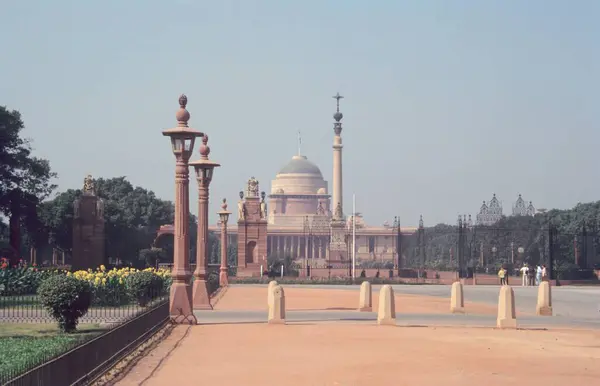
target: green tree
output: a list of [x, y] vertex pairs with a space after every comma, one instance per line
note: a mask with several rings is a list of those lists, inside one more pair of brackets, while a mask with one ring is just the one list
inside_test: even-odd
[[[158, 198], [153, 192], [140, 187], [134, 187], [124, 176], [106, 179], [102, 178], [95, 180], [97, 194], [105, 201], [104, 217], [105, 221], [106, 251], [108, 256], [135, 264], [139, 262], [139, 250], [151, 248], [156, 236], [156, 232], [161, 225], [171, 224], [173, 220], [174, 207], [172, 203]], [[46, 234], [53, 236], [54, 242], [57, 246], [65, 250], [72, 250], [73, 206], [74, 200], [81, 194], [81, 190], [69, 190], [58, 195], [52, 200], [42, 203], [40, 210], [40, 217], [45, 227]], [[195, 236], [195, 217], [191, 216], [191, 230]]]
[[[10, 111], [5, 106], [0, 106], [0, 211], [9, 218], [10, 244], [16, 254], [12, 256], [15, 260], [21, 252], [21, 227], [25, 228], [31, 236], [37, 235], [37, 231], [40, 225], [37, 215], [37, 207], [41, 201], [48, 197], [57, 186], [50, 182], [57, 175], [51, 171], [49, 161], [33, 156], [32, 151], [31, 140], [23, 137], [22, 132], [24, 125], [19, 112], [15, 110]], [[30, 236], [34, 245], [42, 241]]]

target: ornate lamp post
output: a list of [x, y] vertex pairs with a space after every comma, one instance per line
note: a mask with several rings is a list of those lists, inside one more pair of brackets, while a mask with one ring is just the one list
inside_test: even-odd
[[173, 281], [170, 292], [170, 315], [175, 323], [192, 322], [195, 318], [193, 312], [191, 290], [190, 286], [189, 231], [189, 177], [188, 162], [194, 147], [195, 138], [204, 134], [188, 127], [190, 115], [186, 109], [187, 97], [182, 94], [179, 99], [180, 109], [176, 112], [177, 127], [162, 131], [163, 135], [171, 138], [172, 150], [176, 158], [175, 188], [176, 192], [175, 199], [174, 230], [174, 262], [172, 272]]
[[227, 239], [228, 235], [227, 230], [227, 225], [229, 216], [232, 212], [227, 211], [227, 205], [225, 197], [221, 206], [222, 210], [218, 212], [220, 218], [221, 230], [221, 262], [219, 278], [220, 286], [224, 287], [228, 285], [228, 268], [227, 263], [228, 253], [227, 246], [228, 248]]
[[204, 135], [202, 139], [202, 144], [199, 150], [201, 156], [199, 160], [188, 163], [194, 167], [198, 186], [198, 219], [196, 269], [194, 273], [195, 280], [193, 286], [193, 309], [212, 309], [207, 286], [207, 263], [208, 235], [208, 215], [209, 185], [212, 179], [214, 168], [221, 165], [209, 160], [210, 149], [207, 144], [208, 140], [208, 136]]

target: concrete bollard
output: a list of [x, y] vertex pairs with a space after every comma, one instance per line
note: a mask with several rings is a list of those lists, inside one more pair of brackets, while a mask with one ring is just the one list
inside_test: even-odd
[[268, 287], [268, 299], [267, 306], [270, 307], [273, 301], [273, 296], [272, 298], [273, 293], [272, 289], [279, 284], [278, 283], [278, 282], [274, 280], [273, 280], [269, 282]]
[[453, 282], [451, 289], [451, 294], [450, 309], [451, 313], [465, 313], [464, 304], [464, 300], [463, 287], [462, 283], [458, 282]]
[[363, 281], [360, 287], [359, 304], [358, 311], [365, 312], [372, 312], [372, 292], [371, 283], [367, 281]]
[[517, 327], [516, 318], [515, 304], [514, 293], [513, 288], [507, 285], [505, 285], [500, 288], [499, 300], [498, 303], [498, 307], [497, 328], [508, 329]]
[[276, 285], [271, 289], [273, 302], [269, 305], [268, 320], [268, 324], [285, 324], [285, 296], [284, 291], [282, 286]]
[[538, 293], [536, 309], [536, 314], [542, 316], [552, 316], [553, 314], [552, 306], [551, 289], [550, 283], [547, 281], [542, 281], [538, 288]]
[[378, 316], [377, 320], [379, 325], [396, 325], [395, 304], [395, 300], [393, 288], [389, 285], [383, 285], [380, 291], [379, 297]]

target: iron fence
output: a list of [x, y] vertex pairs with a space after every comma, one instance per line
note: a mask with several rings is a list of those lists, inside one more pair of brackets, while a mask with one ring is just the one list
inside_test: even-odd
[[[168, 289], [166, 288], [147, 298], [149, 299], [137, 299], [126, 293], [113, 293], [109, 294], [97, 292], [92, 292], [92, 300], [91, 305], [86, 314], [79, 319], [79, 323], [85, 324], [92, 323], [119, 323], [129, 319], [133, 316], [137, 315], [158, 303], [162, 302], [164, 297], [168, 295]], [[54, 323], [56, 322], [50, 315], [40, 302], [37, 294], [7, 294], [5, 295], [0, 295], [0, 323]]]
[[74, 340], [66, 352], [65, 347], [61, 347], [61, 352], [50, 352], [45, 355], [32, 357], [17, 368], [3, 368], [0, 374], [0, 384], [14, 386], [55, 385], [81, 385], [90, 384], [116, 363], [122, 359], [167, 323], [169, 319], [169, 304], [167, 296], [161, 296], [145, 307], [139, 310], [137, 314], [132, 314], [125, 320], [118, 324], [114, 324], [105, 332], [100, 335], [83, 340]]

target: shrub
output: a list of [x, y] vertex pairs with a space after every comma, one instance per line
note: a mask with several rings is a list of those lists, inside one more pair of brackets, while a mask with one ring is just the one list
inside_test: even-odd
[[57, 275], [45, 279], [39, 286], [38, 291], [39, 301], [52, 317], [57, 320], [60, 330], [66, 332], [73, 332], [76, 328], [79, 318], [86, 314], [91, 303], [92, 291], [89, 283], [71, 276]]
[[135, 272], [127, 276], [126, 284], [130, 296], [137, 301], [140, 306], [146, 306], [149, 301], [163, 293], [163, 279], [159, 276], [149, 271], [141, 271], [139, 272]]
[[17, 266], [9, 267], [6, 259], [0, 257], [0, 284], [4, 285], [3, 295], [24, 295], [35, 294], [41, 282], [48, 277], [56, 275], [64, 275], [67, 271], [55, 269], [39, 269], [35, 266], [28, 266], [24, 263], [21, 263]]

